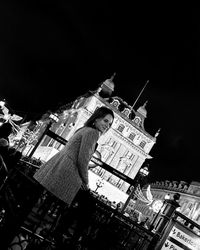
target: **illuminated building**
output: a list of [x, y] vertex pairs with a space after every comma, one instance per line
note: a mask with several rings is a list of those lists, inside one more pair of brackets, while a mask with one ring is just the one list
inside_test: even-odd
[[[96, 91], [90, 91], [84, 95], [79, 97], [73, 102], [70, 104], [63, 106], [56, 112], [59, 118], [58, 122], [52, 125], [51, 130], [60, 136], [68, 140], [78, 128], [80, 128], [98, 106], [106, 106], [114, 111], [115, 118], [111, 128], [108, 132], [99, 139], [97, 149], [101, 156], [101, 160], [131, 178], [134, 179], [136, 175], [146, 159], [150, 159], [153, 157], [149, 154], [156, 141], [159, 131], [157, 132], [155, 136], [150, 135], [144, 128], [144, 123], [147, 116], [146, 103], [135, 111], [133, 106], [129, 105], [119, 97], [115, 96], [113, 97], [114, 88], [113, 77], [104, 81]], [[106, 171], [97, 167], [95, 170], [97, 174], [121, 190], [126, 192], [129, 186], [129, 184]], [[46, 151], [51, 156], [63, 147], [63, 145], [49, 137], [45, 136], [39, 147], [42, 152]], [[40, 158], [42, 159], [42, 157], [41, 153]], [[40, 126], [45, 126], [44, 124]], [[47, 157], [43, 159], [46, 160]]]
[[[138, 199], [135, 204], [134, 209], [139, 211], [140, 212], [145, 216], [152, 218], [154, 214], [158, 212], [159, 211], [154, 211], [154, 204], [161, 204], [165, 198], [167, 194], [171, 199], [175, 193], [179, 193], [180, 195], [179, 205], [180, 204], [179, 212], [183, 214], [200, 225], [200, 183], [198, 182], [191, 182], [190, 184], [183, 181], [171, 181], [165, 180], [167, 181], [158, 181], [150, 185], [151, 187], [151, 191], [153, 199], [153, 201], [150, 205]], [[146, 188], [143, 188], [143, 193], [146, 198]]]

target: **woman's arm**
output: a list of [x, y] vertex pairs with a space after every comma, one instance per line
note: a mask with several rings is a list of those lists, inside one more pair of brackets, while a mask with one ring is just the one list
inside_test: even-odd
[[98, 139], [98, 131], [97, 131], [93, 129], [86, 129], [83, 134], [82, 137], [79, 151], [78, 158], [78, 168], [79, 174], [83, 182], [83, 184], [87, 186], [88, 184], [88, 164], [94, 152], [96, 143]]

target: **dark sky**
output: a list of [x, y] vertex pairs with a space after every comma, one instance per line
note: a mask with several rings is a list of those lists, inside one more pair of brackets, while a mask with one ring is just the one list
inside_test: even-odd
[[135, 106], [136, 109], [148, 100], [147, 108], [148, 116], [145, 122], [145, 130], [153, 136], [160, 127], [161, 131], [156, 144], [150, 153], [154, 157], [150, 162], [150, 180], [171, 180], [200, 181], [198, 156], [199, 152], [199, 99], [200, 39], [200, 17], [198, 8], [191, 9], [184, 7], [178, 9], [155, 6], [133, 6], [123, 2], [114, 5], [106, 1], [95, 2], [81, 1], [30, 1], [25, 2], [5, 0], [0, 2], [0, 98], [5, 98], [10, 109], [17, 114], [31, 120], [48, 110], [53, 110], [64, 104], [68, 103], [89, 90], [95, 90], [101, 82], [116, 72], [114, 95], [119, 96], [132, 106], [146, 82], [150, 81]]

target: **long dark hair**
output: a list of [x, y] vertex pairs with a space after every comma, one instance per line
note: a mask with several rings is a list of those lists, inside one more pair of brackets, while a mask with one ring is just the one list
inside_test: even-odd
[[113, 118], [114, 121], [114, 112], [110, 109], [104, 106], [97, 108], [94, 112], [88, 119], [85, 123], [84, 126], [90, 127], [94, 127], [94, 123], [96, 119], [100, 118], [104, 118], [107, 114], [110, 114]]

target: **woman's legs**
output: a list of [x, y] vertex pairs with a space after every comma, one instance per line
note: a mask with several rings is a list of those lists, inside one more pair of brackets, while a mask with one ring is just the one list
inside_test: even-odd
[[77, 221], [76, 225], [72, 238], [72, 242], [77, 242], [78, 240], [82, 235], [84, 231], [90, 224], [92, 216], [95, 210], [96, 205], [95, 201], [92, 196], [91, 197], [90, 191], [80, 190], [74, 200], [74, 202], [78, 204], [76, 210], [76, 215]]
[[94, 199], [91, 195], [89, 191], [81, 190], [79, 190], [72, 203], [70, 207], [65, 206], [61, 212], [54, 231], [54, 235], [55, 239], [59, 245], [62, 245], [64, 240], [63, 235], [63, 234], [67, 234], [69, 233], [69, 229], [72, 228], [73, 233], [70, 241], [73, 246], [79, 239], [83, 234], [84, 231], [90, 224], [92, 216], [95, 210], [96, 204]]

